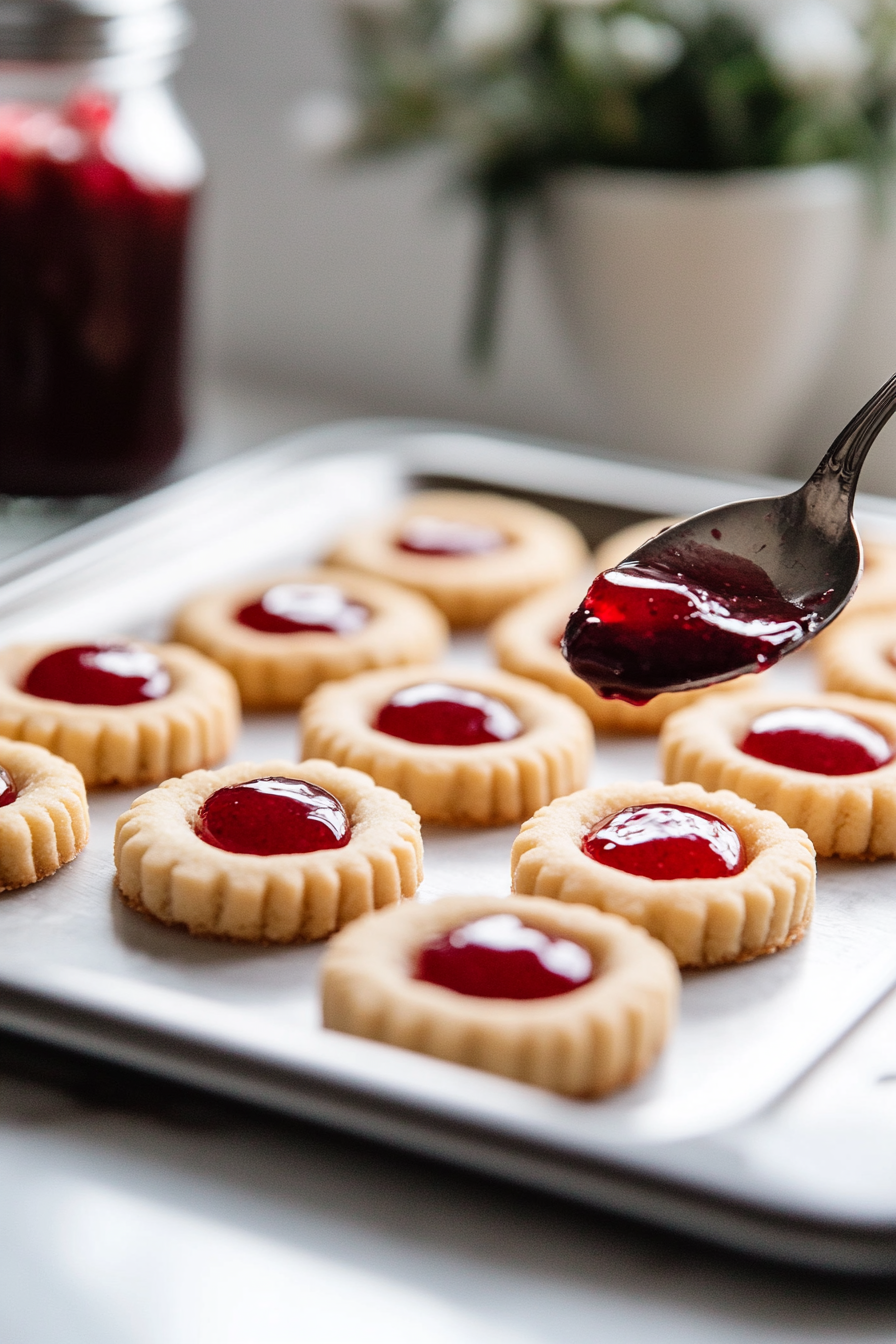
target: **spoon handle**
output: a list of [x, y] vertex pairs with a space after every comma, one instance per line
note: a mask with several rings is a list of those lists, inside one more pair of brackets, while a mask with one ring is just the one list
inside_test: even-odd
[[807, 505], [810, 499], [813, 513], [819, 509], [826, 514], [833, 514], [847, 526], [861, 470], [868, 452], [882, 429], [896, 410], [896, 374], [881, 387], [859, 411], [836, 438], [804, 488]]

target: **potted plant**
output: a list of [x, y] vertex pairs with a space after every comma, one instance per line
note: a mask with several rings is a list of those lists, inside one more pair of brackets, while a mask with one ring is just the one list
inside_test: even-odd
[[352, 86], [349, 101], [310, 104], [305, 125], [318, 141], [363, 156], [437, 142], [450, 150], [453, 182], [473, 196], [482, 217], [482, 243], [467, 340], [469, 359], [484, 366], [494, 353], [504, 263], [513, 226], [526, 210], [536, 212], [566, 324], [589, 367], [615, 440], [650, 453], [710, 465], [766, 468], [828, 354], [849, 297], [860, 244], [867, 182], [880, 181], [892, 157], [896, 111], [896, 0], [866, 0], [857, 20], [829, 0], [785, 0], [766, 15], [712, 0], [348, 0], [344, 7]]

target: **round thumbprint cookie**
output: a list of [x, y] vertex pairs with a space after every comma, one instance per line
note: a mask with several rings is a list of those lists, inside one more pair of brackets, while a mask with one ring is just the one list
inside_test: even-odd
[[815, 893], [815, 856], [808, 837], [771, 812], [760, 809], [729, 791], [708, 792], [694, 784], [632, 783], [585, 789], [552, 803], [523, 825], [510, 857], [514, 892], [591, 905], [640, 925], [667, 945], [682, 967], [702, 967], [749, 960], [787, 947], [801, 939], [810, 921]]
[[6, 891], [30, 885], [50, 875], [77, 856], [87, 843], [89, 835], [88, 807], [83, 778], [75, 766], [39, 746], [2, 738], [0, 742], [0, 890]]
[[845, 695], [760, 695], [711, 696], [700, 705], [671, 716], [665, 723], [660, 744], [666, 782], [692, 781], [710, 790], [724, 788], [780, 815], [789, 825], [805, 830], [819, 855], [856, 859], [896, 856], [896, 705]]
[[630, 1084], [647, 1071], [660, 1053], [676, 1020], [680, 975], [667, 949], [629, 922], [580, 905], [566, 906], [546, 900], [461, 896], [424, 904], [411, 903], [361, 920], [335, 937], [324, 957], [321, 976], [324, 1027], [410, 1049], [575, 1097], [599, 1097]]
[[823, 687], [826, 691], [841, 692], [877, 701], [896, 703], [896, 612], [876, 611], [857, 616], [845, 622], [837, 621], [815, 643], [814, 651], [820, 670]]
[[190, 599], [175, 616], [173, 637], [196, 648], [234, 675], [245, 709], [270, 710], [298, 707], [318, 684], [351, 676], [371, 668], [434, 661], [444, 653], [448, 636], [446, 619], [425, 597], [391, 583], [352, 570], [318, 567], [220, 587]]
[[237, 764], [215, 771], [198, 771], [166, 782], [138, 799], [117, 821], [115, 859], [119, 890], [128, 906], [189, 932], [251, 942], [290, 943], [322, 939], [358, 916], [415, 894], [422, 876], [422, 847], [419, 820], [408, 803], [360, 772], [312, 759], [299, 765], [282, 761]]
[[498, 495], [457, 491], [431, 491], [410, 496], [391, 516], [355, 528], [338, 542], [330, 557], [332, 563], [371, 573], [422, 593], [443, 612], [453, 627], [484, 625], [521, 598], [572, 576], [587, 563], [587, 550], [579, 531], [563, 517], [538, 506]]
[[453, 825], [494, 826], [521, 820], [553, 798], [580, 787], [586, 780], [593, 749], [593, 733], [586, 715], [568, 699], [536, 683], [504, 672], [423, 666], [366, 673], [352, 679], [322, 686], [308, 699], [301, 717], [304, 753], [366, 771], [379, 783], [405, 796], [423, 820]]
[[41, 745], [77, 766], [88, 787], [112, 784], [133, 785], [159, 780], [220, 761], [231, 749], [240, 726], [238, 691], [228, 672], [194, 650], [178, 644], [157, 645], [124, 639], [85, 644], [16, 645], [0, 650], [0, 735]]

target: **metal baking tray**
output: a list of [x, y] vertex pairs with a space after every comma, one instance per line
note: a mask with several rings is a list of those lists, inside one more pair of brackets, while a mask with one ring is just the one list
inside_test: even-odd
[[[896, 985], [896, 888], [893, 864], [822, 863], [814, 927], [799, 948], [743, 966], [686, 975], [681, 1023], [662, 1060], [640, 1084], [603, 1102], [572, 1101], [506, 1080], [321, 1028], [315, 984], [321, 947], [259, 948], [191, 938], [126, 909], [114, 893], [111, 842], [115, 819], [139, 790], [98, 790], [91, 795], [92, 841], [79, 859], [36, 887], [0, 897], [0, 1027], [136, 1066], [734, 1245], [805, 1263], [881, 1273], [896, 1269], [896, 1173], [855, 1161], [856, 1116], [842, 1130], [854, 1178], [845, 1183], [830, 1124], [820, 1150], [817, 1129], [825, 1104], [799, 1105], [800, 1087], [816, 1086], [829, 1053]], [[353, 520], [387, 507], [423, 478], [502, 488], [555, 502], [596, 537], [644, 512], [692, 512], [783, 483], [722, 480], [588, 456], [476, 431], [400, 422], [357, 422], [299, 435], [173, 486], [55, 539], [0, 567], [0, 640], [88, 639], [117, 633], [161, 637], [178, 602], [204, 585], [314, 559]], [[454, 892], [507, 894], [514, 827], [479, 831], [426, 827], [423, 901]], [[603, 736], [596, 745], [593, 781], [656, 777], [655, 740]], [[248, 715], [234, 759], [297, 758], [295, 715]], [[768, 675], [780, 685], [813, 686], [812, 656], [798, 655]], [[456, 637], [448, 662], [487, 665], [489, 655], [481, 635]], [[896, 536], [896, 506], [866, 499], [863, 520], [879, 534]]]

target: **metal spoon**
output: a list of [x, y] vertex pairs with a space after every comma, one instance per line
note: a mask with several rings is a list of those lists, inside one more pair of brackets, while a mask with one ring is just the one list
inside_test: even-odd
[[[787, 495], [741, 502], [707, 511], [672, 526], [633, 552], [624, 563], [675, 569], [682, 554], [705, 548], [743, 558], [760, 567], [783, 598], [804, 610], [804, 635], [787, 648], [788, 653], [822, 630], [843, 610], [857, 587], [863, 568], [862, 546], [853, 520], [853, 502], [862, 465], [876, 437], [896, 410], [896, 374], [865, 405], [838, 436], [809, 480], [799, 489]], [[665, 685], [662, 689], [672, 691], [691, 689], [759, 670], [761, 664], [753, 660], [724, 673]]]

